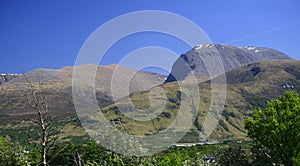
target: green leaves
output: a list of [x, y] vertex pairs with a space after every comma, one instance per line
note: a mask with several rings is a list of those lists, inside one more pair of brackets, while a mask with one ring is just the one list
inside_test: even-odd
[[288, 91], [282, 96], [277, 99], [269, 101], [264, 111], [260, 109], [255, 110], [252, 118], [246, 119], [245, 123], [245, 127], [248, 131], [248, 136], [254, 140], [258, 144], [260, 144], [270, 150], [270, 154], [273, 160], [279, 163], [283, 163], [285, 165], [292, 165], [297, 158], [300, 151], [300, 100], [297, 92], [292, 91]]
[[0, 165], [15, 166], [26, 166], [30, 164], [27, 157], [24, 152], [25, 152], [23, 148], [17, 144], [13, 144], [9, 142], [4, 138], [0, 136]]

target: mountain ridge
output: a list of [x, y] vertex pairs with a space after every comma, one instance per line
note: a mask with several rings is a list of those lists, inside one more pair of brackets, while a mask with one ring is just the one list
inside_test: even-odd
[[[33, 70], [18, 76], [0, 85], [0, 115], [21, 116], [17, 119], [23, 119], [22, 116], [25, 115], [30, 118], [30, 116], [26, 114], [32, 113], [26, 103], [28, 90], [28, 84], [32, 84], [36, 86], [41, 81], [43, 90], [50, 96], [50, 113], [60, 116], [64, 116], [64, 114], [68, 116], [75, 113], [74, 108], [72, 94], [72, 84], [73, 66], [69, 66], [58, 69], [46, 69], [42, 68]], [[96, 68], [95, 83], [96, 96], [100, 107], [102, 107], [113, 103], [110, 88], [111, 90], [111, 77], [115, 66], [110, 66], [106, 67], [94, 65], [83, 65], [76, 68], [85, 73], [93, 73]], [[118, 71], [124, 73], [135, 74], [130, 83], [130, 92], [147, 90], [164, 82], [165, 76], [153, 73], [145, 72], [139, 72], [123, 67]], [[118, 74], [116, 81], [116, 86], [123, 87], [122, 81], [128, 79], [126, 74]], [[117, 96], [117, 99], [125, 96]]]
[[[241, 140], [246, 139], [246, 132], [244, 128], [244, 118], [251, 116], [255, 108], [264, 108], [267, 101], [276, 98], [287, 90], [293, 90], [300, 91], [300, 61], [294, 60], [282, 53], [282, 59], [268, 59], [241, 65], [226, 72], [227, 84], [227, 97], [225, 107], [223, 111], [222, 116], [217, 127], [209, 139], [216, 140], [229, 140], [236, 139]], [[121, 113], [109, 94], [110, 84], [114, 70], [119, 65], [110, 65], [107, 67], [98, 67], [91, 64], [77, 67], [85, 74], [91, 74], [96, 68], [96, 95], [103, 113], [108, 120], [120, 119], [126, 130], [131, 134], [142, 136], [156, 133], [162, 130], [175, 120], [180, 106], [182, 92], [180, 90], [177, 82], [165, 82], [165, 76], [146, 72], [138, 72], [131, 82], [135, 85], [131, 89], [130, 97], [125, 97], [119, 96], [118, 105], [130, 111], [132, 109], [128, 102], [132, 102], [134, 106], [140, 109], [149, 108], [148, 111], [154, 111], [150, 109], [151, 104], [149, 98], [151, 88], [163, 89], [168, 99], [165, 107], [157, 118], [150, 121], [141, 122], [133, 121], [126, 117]], [[53, 97], [51, 105], [51, 113], [57, 117], [63, 117], [76, 116], [72, 98], [72, 86], [71, 88], [73, 67], [68, 66], [55, 70], [39, 69], [34, 70], [41, 73], [46, 77], [34, 77], [34, 73], [27, 73], [28, 77], [36, 81], [42, 79], [46, 89], [46, 93]], [[15, 78], [0, 85], [0, 118], [2, 124], [9, 124], [14, 120], [18, 120], [31, 119], [34, 113], [28, 111], [26, 104], [26, 93], [24, 90], [24, 79], [20, 78]], [[201, 95], [199, 108], [200, 112], [192, 128], [181, 142], [197, 141], [198, 137], [198, 133], [201, 128], [211, 101], [211, 87], [209, 78], [205, 75], [200, 75], [198, 79], [199, 89]], [[116, 84], [121, 87], [125, 78], [136, 71], [129, 69], [124, 72], [117, 73], [117, 77], [121, 77]], [[257, 47], [245, 47], [244, 49], [255, 53]], [[201, 47], [215, 47], [212, 45], [204, 45]], [[148, 86], [144, 86], [145, 82], [149, 84], [148, 80], [152, 83]], [[55, 74], [49, 75], [53, 70]], [[158, 104], [161, 99], [158, 96]], [[121, 71], [126, 69], [120, 67]], [[222, 45], [217, 46], [222, 48]]]
[[[245, 140], [247, 134], [244, 125], [244, 119], [252, 116], [253, 110], [256, 108], [264, 108], [268, 100], [274, 99], [283, 94], [287, 90], [292, 90], [300, 92], [300, 61], [294, 60], [264, 60], [266, 61], [255, 62], [227, 72], [227, 97], [225, 107], [223, 111], [222, 116], [217, 127], [209, 139], [216, 140]], [[120, 103], [111, 105], [104, 108], [103, 112], [107, 119], [120, 119], [129, 133], [133, 134], [142, 135], [153, 134], [162, 130], [175, 120], [176, 112], [179, 109], [181, 100], [179, 95], [178, 97], [179, 88], [176, 82], [170, 82], [160, 86], [165, 92], [168, 98], [166, 106], [159, 116], [151, 122], [144, 122], [140, 124], [131, 120], [118, 111], [118, 107], [123, 107], [128, 110], [132, 110], [128, 100], [120, 101]], [[197, 141], [198, 137], [198, 128], [202, 126], [205, 116], [208, 111], [210, 100], [211, 88], [210, 81], [199, 83], [199, 89], [201, 96], [199, 110], [201, 111], [188, 135], [189, 138], [184, 138], [183, 141]], [[140, 109], [150, 110], [150, 102], [147, 98], [149, 91], [143, 92], [136, 92], [131, 95], [131, 100], [134, 104], [134, 106]], [[252, 70], [258, 68], [261, 70], [258, 72], [252, 72]], [[253, 76], [248, 79], [244, 80], [245, 76], [247, 77], [251, 75]], [[235, 79], [241, 76], [241, 79]]]
[[208, 75], [207, 66], [205, 66], [204, 59], [209, 58], [214, 56], [216, 57], [220, 57], [221, 62], [224, 68], [225, 73], [226, 72], [250, 63], [257, 62], [262, 60], [275, 59], [291, 59], [290, 57], [283, 53], [272, 48], [260, 47], [249, 46], [243, 47], [227, 45], [217, 44], [201, 44], [196, 46], [191, 50], [180, 56], [175, 62], [170, 73], [165, 82], [170, 82], [178, 80], [182, 80], [186, 78], [192, 70], [195, 77], [202, 77]]

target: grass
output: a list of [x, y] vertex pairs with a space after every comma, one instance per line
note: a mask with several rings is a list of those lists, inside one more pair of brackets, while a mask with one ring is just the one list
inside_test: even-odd
[[[268, 66], [270, 62], [265, 62], [249, 65], [228, 73], [228, 79], [226, 104], [219, 125], [209, 139], [223, 140], [226, 139], [246, 139], [246, 131], [244, 128], [244, 118], [252, 115], [253, 109], [259, 107], [264, 108], [267, 100], [269, 100], [282, 94], [284, 90], [281, 83], [284, 82], [300, 82], [294, 79], [299, 78], [290, 74], [298, 73], [296, 69], [290, 70], [286, 68], [291, 64], [290, 68], [300, 67], [299, 63], [294, 63], [294, 61], [286, 61], [277, 63], [272, 61], [272, 67]], [[163, 110], [164, 113], [151, 121], [146, 121], [142, 122], [127, 118], [120, 113], [116, 114], [117, 107], [114, 105], [105, 108], [105, 115], [107, 119], [117, 118], [121, 118], [124, 123], [125, 128], [132, 134], [143, 135], [154, 133], [158, 130], [164, 129], [170, 125], [176, 118], [180, 105], [184, 104], [187, 108], [192, 106], [190, 102], [182, 101], [182, 96], [186, 95], [183, 91], [179, 91], [179, 85], [176, 83], [169, 83], [161, 86], [168, 99], [165, 107]], [[199, 113], [191, 130], [183, 140], [191, 140], [190, 137], [200, 130], [205, 119], [210, 104], [211, 90], [210, 84], [206, 82], [199, 83], [200, 98], [199, 103]], [[131, 100], [134, 104], [134, 106], [140, 109], [145, 109], [144, 115], [148, 115], [149, 113], [150, 102], [149, 91], [134, 93], [131, 96]], [[124, 100], [119, 103], [122, 107], [128, 107], [128, 110], [135, 110], [129, 107], [129, 102]], [[252, 68], [258, 68], [261, 69], [253, 75]], [[156, 97], [157, 100], [163, 100], [162, 98]], [[161, 115], [172, 115], [167, 117]], [[239, 80], [238, 77], [245, 78]], [[182, 119], [184, 123], [187, 119]], [[235, 79], [235, 81], [231, 81], [230, 79]], [[229, 82], [235, 82], [232, 84]]]
[[[199, 98], [199, 111], [194, 118], [196, 122], [192, 122], [191, 113], [188, 111], [193, 105], [185, 88], [180, 92], [179, 84], [175, 82], [162, 85], [149, 91], [136, 92], [131, 94], [129, 98], [123, 98], [117, 103], [105, 107], [102, 111], [107, 121], [120, 118], [124, 127], [119, 127], [119, 129], [124, 129], [130, 134], [140, 136], [150, 135], [161, 131], [168, 127], [173, 123], [177, 128], [173, 127], [173, 131], [177, 132], [183, 129], [184, 123], [193, 125], [188, 133], [181, 141], [194, 141], [202, 127], [208, 111], [211, 101], [211, 89], [210, 82], [203, 82], [199, 83], [200, 100]], [[286, 83], [293, 84], [295, 90], [300, 90], [299, 76], [297, 76], [300, 66], [300, 62], [288, 61], [272, 62], [271, 68], [268, 61], [245, 66], [227, 73], [227, 90], [226, 103], [219, 124], [209, 138], [211, 140], [231, 140], [246, 139], [246, 131], [244, 128], [244, 118], [251, 116], [253, 111], [257, 107], [264, 107], [267, 100], [273, 99], [281, 95], [284, 91], [283, 87]], [[75, 127], [79, 124], [74, 117], [63, 120], [58, 120], [54, 121], [55, 125], [59, 126], [61, 134], [60, 141], [68, 141], [74, 139], [80, 139], [87, 136], [81, 126]], [[0, 129], [0, 135], [8, 135], [14, 139], [18, 137], [23, 138], [23, 131], [28, 131], [27, 126], [33, 125], [23, 120], [18, 123], [2, 123], [13, 116], [4, 114], [6, 115], [0, 115], [1, 124]], [[251, 70], [254, 67], [259, 67], [260, 71], [253, 76]], [[144, 116], [149, 118], [143, 121], [133, 118], [140, 118]], [[178, 113], [181, 106], [185, 112], [182, 114]], [[246, 78], [237, 82], [237, 77]], [[161, 109], [160, 105], [165, 102], [165, 107]], [[137, 115], [134, 108], [140, 109]], [[123, 108], [122, 113], [117, 107]], [[165, 95], [168, 99], [163, 99]], [[248, 77], [250, 73], [252, 76]], [[129, 117], [124, 115], [131, 115]]]

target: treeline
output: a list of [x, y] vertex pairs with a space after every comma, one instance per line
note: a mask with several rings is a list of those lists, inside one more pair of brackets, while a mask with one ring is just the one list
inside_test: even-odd
[[[223, 164], [227, 165], [229, 163], [232, 165], [247, 165], [252, 162], [251, 155], [244, 150], [250, 145], [237, 146], [222, 144], [224, 145], [211, 145], [187, 147], [171, 147], [167, 150], [150, 156], [128, 156], [119, 154], [101, 147], [95, 142], [92, 141], [85, 145], [75, 145], [71, 142], [63, 144], [56, 144], [47, 154], [48, 165], [69, 165], [84, 166], [123, 165], [165, 165], [210, 165]], [[40, 153], [33, 148], [31, 149], [27, 149], [16, 143], [9, 142], [4, 138], [0, 136], [0, 165], [15, 166], [38, 165], [42, 165], [42, 157]]]
[[[139, 165], [155, 166], [174, 165], [189, 165], [193, 166], [210, 165], [226, 165], [236, 166], [245, 165], [243, 166], [252, 165], [274, 165], [270, 157], [266, 155], [266, 151], [263, 150], [252, 153], [252, 144], [246, 143], [233, 143], [214, 145], [210, 145], [186, 147], [172, 147], [162, 152], [149, 156], [128, 156], [119, 154], [101, 147], [95, 142], [92, 141], [84, 145], [75, 145], [71, 142], [63, 144], [56, 144], [47, 154], [47, 165], [65, 165], [88, 166], [99, 166], [114, 165], [121, 166], [130, 165], [134, 166]], [[33, 148], [31, 149], [27, 149], [16, 143], [10, 143], [4, 138], [0, 136], [0, 165], [13, 166], [42, 165], [42, 157], [40, 153]]]

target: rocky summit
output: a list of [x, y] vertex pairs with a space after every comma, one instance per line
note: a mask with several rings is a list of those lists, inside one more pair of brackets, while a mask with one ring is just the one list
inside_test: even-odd
[[195, 76], [198, 77], [208, 76], [207, 67], [204, 60], [213, 57], [220, 57], [224, 67], [224, 71], [226, 72], [244, 65], [264, 60], [277, 59], [291, 59], [290, 57], [283, 53], [274, 49], [262, 47], [256, 47], [250, 46], [242, 47], [226, 45], [218, 44], [201, 44], [196, 46], [191, 50], [186, 53], [181, 55], [175, 62], [172, 68], [172, 71], [167, 78], [165, 82], [170, 82], [178, 80], [182, 80], [189, 75], [192, 70]]

